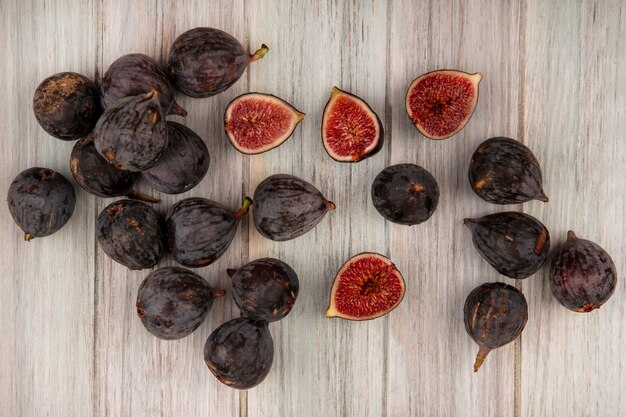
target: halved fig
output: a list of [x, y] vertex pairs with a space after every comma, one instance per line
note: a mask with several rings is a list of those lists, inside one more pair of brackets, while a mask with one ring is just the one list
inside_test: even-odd
[[278, 147], [290, 137], [299, 123], [303, 120], [305, 114], [301, 112], [285, 101], [273, 95], [253, 92], [241, 95], [232, 100], [225, 110], [224, 121], [225, 132], [232, 145], [240, 152], [246, 154], [259, 154]]
[[358, 321], [378, 318], [390, 312], [398, 306], [404, 297], [405, 289], [405, 283], [401, 274], [390, 259], [375, 253], [361, 253], [348, 260], [339, 271], [333, 283], [329, 306], [325, 313], [327, 317], [336, 317]]
[[330, 157], [339, 162], [358, 162], [375, 154], [381, 149], [384, 141], [384, 132], [382, 124], [378, 116], [366, 102], [360, 98], [333, 86], [331, 96], [325, 107], [322, 122], [322, 139], [324, 147]]
[[413, 81], [409, 87], [406, 97], [406, 109], [409, 117], [420, 132], [429, 139], [438, 140], [446, 139], [461, 131], [471, 117], [476, 107], [479, 91], [478, 87], [482, 77], [481, 73], [471, 74], [455, 70], [437, 70], [422, 75]]

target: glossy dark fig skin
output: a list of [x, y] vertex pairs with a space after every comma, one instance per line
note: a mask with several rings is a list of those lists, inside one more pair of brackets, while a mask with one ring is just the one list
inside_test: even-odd
[[473, 244], [485, 260], [501, 274], [516, 279], [524, 279], [537, 272], [545, 262], [549, 250], [550, 242], [549, 232], [543, 224], [528, 214], [516, 212], [502, 212], [485, 216], [478, 219], [464, 219], [465, 225], [469, 227], [472, 233]]
[[237, 318], [223, 324], [213, 331], [207, 340], [204, 349], [204, 356], [205, 362], [209, 369], [220, 382], [232, 388], [239, 389], [249, 389], [261, 383], [270, 372], [273, 360], [274, 351], [273, 340], [269, 331], [267, 324], [255, 321], [249, 318]]
[[168, 194], [180, 194], [193, 188], [202, 180], [208, 171], [210, 160], [209, 152], [204, 142], [193, 130], [179, 123], [168, 121], [167, 126], [169, 144], [157, 164], [141, 173], [142, 177], [147, 181], [152, 188]]
[[45, 79], [36, 89], [33, 99], [33, 111], [40, 126], [49, 134], [58, 139], [70, 141], [83, 137], [92, 131], [101, 113], [98, 90], [96, 84], [83, 75], [71, 72], [61, 72], [53, 75]]
[[94, 143], [99, 153], [111, 164], [119, 169], [131, 171], [140, 171], [148, 169], [156, 164], [167, 147], [168, 143], [167, 127], [163, 111], [159, 103], [159, 94], [155, 89], [148, 94], [123, 98], [107, 108], [98, 121], [94, 131], [95, 135]]
[[287, 264], [279, 259], [269, 258], [262, 258], [251, 262], [236, 270], [232, 269], [227, 270], [230, 280], [234, 300], [244, 316], [258, 321], [269, 322], [277, 321], [285, 317], [291, 310], [297, 298], [299, 291], [299, 281], [296, 272]]
[[565, 307], [576, 312], [590, 312], [599, 308], [611, 297], [615, 290], [617, 283], [617, 272], [614, 262], [606, 251], [594, 242], [576, 237], [574, 231], [568, 231], [567, 240], [558, 251], [552, 261], [550, 273], [550, 285], [553, 296]]
[[135, 53], [125, 55], [114, 61], [104, 74], [101, 84], [101, 102], [103, 108], [107, 108], [115, 102], [126, 97], [146, 94], [153, 90], [158, 91], [161, 105], [165, 114], [187, 116], [187, 111], [174, 101], [174, 91], [168, 76], [155, 60], [144, 54]]
[[240, 220], [247, 212], [252, 200], [246, 197], [241, 209], [234, 211], [216, 202], [202, 198], [190, 198], [184, 199], [173, 205], [166, 218], [165, 228], [169, 249], [176, 261], [181, 264], [188, 267], [201, 267], [209, 265], [215, 261], [226, 251], [235, 235]]
[[466, 299], [464, 307], [464, 320], [466, 331], [479, 346], [479, 350], [474, 366], [474, 372], [477, 372], [487, 356], [489, 352], [513, 341], [520, 335], [526, 324], [528, 317], [528, 309], [525, 297], [518, 289], [510, 285], [498, 282], [483, 284], [471, 291]]
[[327, 212], [335, 209], [335, 204], [327, 199], [311, 184], [295, 176], [284, 174], [277, 174], [269, 177], [259, 184], [254, 193], [255, 206], [253, 210], [253, 218], [256, 229], [266, 238], [277, 241], [283, 241], [292, 239], [302, 235], [314, 228], [321, 220]]
[[175, 86], [186, 95], [197, 98], [209, 97], [224, 91], [236, 82], [241, 76], [249, 64], [263, 57], [269, 50], [264, 44], [255, 54], [249, 55], [237, 39], [225, 32], [214, 28], [198, 27], [185, 32], [174, 41], [169, 54], [168, 67], [169, 74]]
[[99, 215], [96, 222], [96, 234], [100, 246], [109, 257], [132, 270], [151, 268], [157, 264], [164, 252], [164, 238], [160, 226], [159, 216], [153, 209], [144, 203], [132, 200], [120, 200], [109, 205]]
[[34, 167], [23, 171], [15, 177], [8, 190], [7, 201], [9, 210], [15, 222], [24, 232], [24, 238], [27, 242], [34, 238], [49, 236], [63, 227], [69, 220], [73, 213], [76, 199], [74, 190], [70, 182], [61, 174], [51, 169]]
[[377, 176], [372, 184], [371, 193], [373, 205], [384, 218], [395, 223], [406, 225], [416, 225], [429, 219], [437, 208], [440, 193], [438, 185], [435, 179], [428, 171], [421, 167], [413, 164], [398, 164], [383, 169]]
[[527, 202], [534, 199], [540, 201], [547, 202], [548, 198], [544, 193], [542, 187], [542, 173], [538, 161], [530, 149], [516, 140], [504, 137], [496, 137], [484, 141], [473, 154], [470, 162], [468, 178], [473, 191], [485, 201], [496, 204], [513, 204]]
[[144, 280], [139, 288], [136, 303], [137, 313], [143, 325], [152, 335], [165, 340], [176, 340], [186, 337], [196, 330], [205, 319], [213, 304], [214, 298], [224, 296], [224, 291], [212, 288], [203, 278], [189, 270], [178, 267], [164, 267], [150, 273]]

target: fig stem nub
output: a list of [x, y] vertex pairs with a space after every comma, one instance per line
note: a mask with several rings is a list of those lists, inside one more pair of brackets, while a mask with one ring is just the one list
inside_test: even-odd
[[536, 200], [544, 202], [548, 202], [549, 200], [549, 199], [545, 194], [543, 190], [542, 188], [535, 198]]
[[243, 216], [244, 215], [248, 212], [249, 208], [253, 203], [252, 199], [246, 196], [244, 199], [243, 205], [242, 206], [239, 210], [234, 213], [234, 216], [238, 218]]
[[215, 289], [213, 292], [213, 297], [216, 298], [223, 297], [225, 295], [225, 291], [223, 290]]
[[490, 351], [487, 347], [483, 346], [481, 346], [477, 355], [476, 358], [473, 368], [474, 372], [477, 372], [482, 365], [483, 363]]
[[470, 226], [476, 221], [473, 219], [469, 218], [465, 218], [463, 221], [464, 225]]
[[268, 45], [262, 44], [261, 48], [256, 51], [255, 52], [255, 53], [250, 56], [249, 61], [250, 62], [254, 62], [258, 60], [263, 58], [269, 51]]
[[236, 270], [231, 268], [228, 268], [226, 271], [228, 276], [231, 277], [236, 273]]
[[575, 231], [569, 230], [567, 233], [567, 240], [571, 240], [577, 238], [577, 237], [574, 232]]
[[475, 73], [470, 75], [469, 77], [473, 82], [477, 84], [481, 81], [483, 76], [482, 73], [478, 72]]
[[326, 209], [327, 211], [331, 211], [336, 209], [336, 206], [334, 202], [330, 201], [326, 201]]

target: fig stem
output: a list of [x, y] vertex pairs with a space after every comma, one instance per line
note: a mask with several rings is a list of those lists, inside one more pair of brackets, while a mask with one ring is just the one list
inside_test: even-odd
[[545, 194], [542, 188], [535, 198], [535, 200], [541, 201], [544, 202], [548, 202], [549, 200], [549, 199]]
[[213, 297], [216, 298], [223, 297], [225, 295], [225, 291], [223, 290], [215, 289], [213, 292]]
[[330, 201], [326, 201], [326, 210], [328, 211], [335, 210], [336, 208], [336, 206], [334, 202]]
[[247, 196], [246, 196], [243, 203], [242, 207], [237, 211], [233, 214], [236, 218], [240, 218], [241, 217], [247, 213], [249, 208], [253, 203], [252, 199]]
[[490, 351], [490, 349], [485, 346], [480, 346], [479, 351], [476, 357], [475, 364], [474, 362], [473, 368], [474, 372], [477, 372], [482, 365], [483, 363]]
[[577, 237], [574, 232], [575, 231], [569, 230], [567, 233], [567, 240], [571, 240], [577, 238]]
[[475, 220], [470, 218], [463, 218], [465, 219], [463, 221], [464, 225], [469, 225], [475, 222]]
[[127, 197], [131, 199], [137, 200], [149, 203], [158, 203], [160, 200], [152, 197], [146, 194], [139, 192], [133, 190], [126, 194], [126, 198]]
[[175, 101], [173, 101], [169, 114], [183, 116], [181, 117], [186, 117], [187, 115], [187, 111]]
[[24, 240], [28, 242], [29, 242], [33, 239], [32, 235], [31, 235], [28, 233], [24, 233]]
[[260, 49], [257, 50], [254, 54], [250, 55], [249, 62], [251, 63], [263, 58], [269, 51], [268, 45], [262, 44]]

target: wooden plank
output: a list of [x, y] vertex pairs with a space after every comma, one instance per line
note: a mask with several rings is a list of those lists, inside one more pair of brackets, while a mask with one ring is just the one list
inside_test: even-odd
[[626, 307], [623, 274], [626, 265], [625, 228], [626, 151], [624, 137], [626, 126], [626, 88], [624, 84], [626, 51], [626, 5], [619, 1], [562, 2], [557, 6], [530, 0], [527, 9], [525, 81], [524, 140], [542, 162], [546, 189], [551, 203], [531, 205], [528, 211], [543, 221], [551, 232], [553, 248], [561, 244], [568, 229], [574, 230], [579, 237], [595, 241], [610, 253], [616, 265], [620, 281], [613, 297], [601, 310], [590, 314], [576, 314], [565, 309], [551, 296], [547, 267], [543, 273], [524, 282], [523, 286], [529, 302], [529, 323], [523, 335], [522, 365], [522, 415], [626, 416], [626, 395], [621, 388], [626, 377], [625, 333]]

